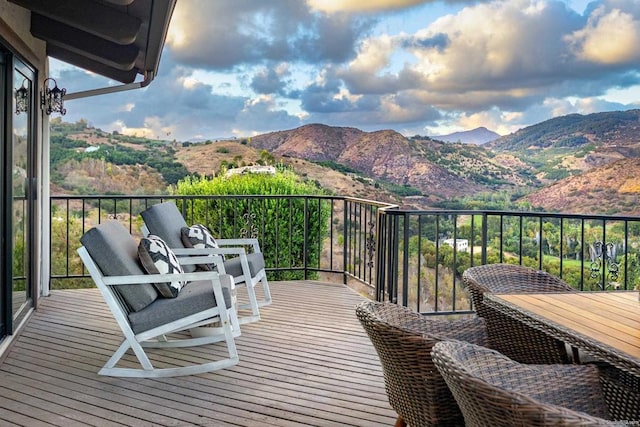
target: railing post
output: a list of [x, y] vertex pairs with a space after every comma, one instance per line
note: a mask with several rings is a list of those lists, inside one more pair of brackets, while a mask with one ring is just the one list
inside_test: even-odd
[[398, 246], [399, 238], [398, 215], [394, 213], [389, 219], [388, 224], [389, 228], [387, 231], [387, 239], [388, 237], [387, 245], [388, 251], [387, 258], [388, 266], [386, 278], [386, 284], [388, 297], [389, 301], [397, 302], [398, 275], [399, 265], [398, 267], [399, 259]]
[[404, 254], [403, 259], [403, 276], [402, 287], [403, 287], [402, 294], [402, 305], [406, 307], [408, 304], [408, 300], [409, 260], [409, 255], [410, 251], [409, 246], [410, 233], [409, 235], [410, 223], [410, 213], [406, 212], [404, 215], [404, 219], [403, 224], [404, 228], [403, 237], [403, 250]]
[[541, 270], [543, 269], [543, 256], [544, 258], [543, 247], [544, 238], [543, 231], [543, 219], [544, 218], [540, 217], [538, 219], [539, 235], [538, 254], [539, 259], [538, 262], [538, 269]]
[[307, 253], [308, 247], [309, 223], [308, 198], [306, 195], [304, 198], [304, 229], [303, 252], [303, 260], [304, 276], [305, 280], [308, 280], [308, 257]]
[[343, 283], [347, 285], [347, 276], [348, 254], [348, 216], [347, 212], [348, 208], [348, 200], [345, 198], [343, 201]]
[[488, 216], [486, 212], [483, 212], [482, 217], [482, 244], [481, 261], [482, 265], [487, 265], [487, 257], [488, 235]]
[[378, 209], [377, 214], [376, 229], [376, 264], [375, 293], [377, 301], [384, 301], [384, 293], [385, 255], [386, 249], [385, 245], [386, 235], [386, 228], [385, 224], [387, 216], [382, 209]]
[[[434, 272], [435, 270], [434, 279], [434, 284], [435, 294], [439, 295], [439, 271], [440, 262], [439, 264], [440, 254], [440, 229], [439, 231], [440, 223], [440, 215], [436, 214], [434, 224], [434, 231], [435, 253], [435, 259]], [[435, 305], [435, 310], [438, 311], [438, 301], [436, 298]]]
[[390, 267], [388, 277], [389, 284], [388, 287], [390, 301], [397, 303], [399, 267], [399, 238], [398, 215], [393, 215], [392, 226], [392, 239], [390, 242]]
[[378, 302], [388, 300], [393, 302], [397, 302], [398, 261], [399, 260], [397, 247], [398, 237], [397, 215], [388, 213], [382, 210], [378, 210], [377, 243], [376, 293]]
[[624, 288], [625, 290], [629, 290], [628, 283], [629, 283], [628, 272], [628, 243], [629, 245], [628, 238], [628, 232], [629, 230], [628, 225], [628, 221], [624, 220], [624, 249], [625, 247], [624, 256]]
[[457, 240], [457, 228], [458, 218], [457, 214], [453, 214], [453, 222], [454, 226], [453, 231], [453, 260], [452, 270], [453, 272], [452, 277], [453, 281], [452, 286], [452, 297], [453, 295], [452, 302], [453, 300], [452, 306], [452, 310], [455, 311], [456, 309], [456, 294], [457, 270], [457, 253], [458, 249]]

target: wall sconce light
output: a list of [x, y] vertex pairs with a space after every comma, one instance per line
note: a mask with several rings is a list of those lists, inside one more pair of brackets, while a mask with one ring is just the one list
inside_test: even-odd
[[24, 113], [28, 111], [29, 97], [29, 89], [25, 85], [26, 79], [24, 79], [20, 88], [15, 90], [15, 103], [16, 107], [15, 112], [17, 114]]
[[[44, 89], [41, 93], [41, 106], [45, 111], [48, 116], [53, 112], [58, 112], [62, 115], [66, 115], [66, 110], [63, 104], [63, 99], [66, 93], [66, 89], [64, 88], [62, 89], [58, 88], [57, 83], [54, 78], [47, 78], [44, 82]], [[49, 80], [53, 81], [54, 84], [54, 88], [49, 88], [48, 83]]]

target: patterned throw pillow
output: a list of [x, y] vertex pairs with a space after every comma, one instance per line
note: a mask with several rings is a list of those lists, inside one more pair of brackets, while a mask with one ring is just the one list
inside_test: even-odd
[[[141, 239], [138, 248], [138, 255], [143, 266], [148, 274], [165, 274], [184, 273], [183, 269], [174, 253], [160, 237], [154, 235], [150, 235]], [[186, 285], [186, 281], [175, 281], [170, 283], [155, 283], [154, 285], [161, 296], [168, 298], [176, 298], [181, 289]]]
[[[181, 227], [181, 235], [184, 246], [188, 248], [190, 247], [199, 249], [212, 248], [220, 248], [211, 234], [207, 227], [201, 224], [195, 224], [190, 227]], [[214, 264], [204, 264], [199, 267], [204, 270], [212, 270], [215, 268]], [[219, 255], [224, 262], [225, 259], [223, 254]]]

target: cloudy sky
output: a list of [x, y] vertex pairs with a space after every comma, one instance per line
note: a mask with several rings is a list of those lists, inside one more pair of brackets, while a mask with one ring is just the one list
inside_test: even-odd
[[[437, 135], [484, 126], [503, 135], [559, 115], [640, 108], [640, 0], [559, 1], [549, 0], [480, 1], [376, 0], [178, 0], [157, 77], [147, 88], [67, 102], [66, 122], [87, 119], [94, 127], [154, 138], [185, 140], [199, 138], [242, 137], [314, 123], [355, 127], [365, 130], [394, 129], [406, 135]], [[71, 92], [117, 84], [53, 60], [51, 73]]]

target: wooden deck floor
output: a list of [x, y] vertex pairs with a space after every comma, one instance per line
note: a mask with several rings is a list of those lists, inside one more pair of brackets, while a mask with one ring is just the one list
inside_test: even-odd
[[[242, 336], [236, 339], [241, 363], [231, 368], [213, 373], [194, 376], [151, 380], [102, 377], [95, 374], [121, 341], [121, 334], [96, 289], [54, 291], [50, 297], [42, 299], [39, 309], [0, 367], [0, 425], [114, 426], [119, 425], [144, 426], [234, 425], [247, 426], [358, 426], [393, 425], [396, 416], [389, 406], [376, 353], [355, 317], [354, 306], [363, 298], [344, 286], [311, 282], [271, 282], [274, 304], [262, 309], [262, 321], [242, 326]], [[198, 350], [181, 349], [179, 357], [198, 357]]]

